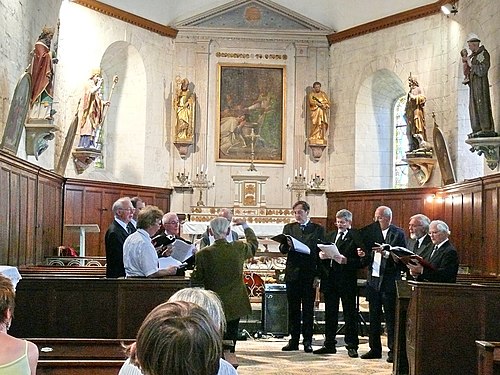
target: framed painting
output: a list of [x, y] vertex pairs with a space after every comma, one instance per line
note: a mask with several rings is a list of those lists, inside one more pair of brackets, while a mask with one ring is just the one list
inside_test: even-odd
[[16, 155], [20, 141], [25, 125], [30, 104], [31, 90], [31, 75], [28, 73], [24, 73], [19, 80], [15, 89], [10, 107], [1, 145], [0, 146], [1, 148], [10, 152]]
[[218, 78], [217, 148], [217, 161], [246, 162], [252, 160], [259, 163], [284, 163], [284, 150], [285, 118], [284, 114], [285, 92], [285, 68], [280, 66], [219, 65]]

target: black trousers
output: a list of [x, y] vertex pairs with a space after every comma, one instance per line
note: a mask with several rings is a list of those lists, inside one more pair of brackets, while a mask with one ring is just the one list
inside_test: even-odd
[[223, 340], [225, 341], [229, 341], [233, 342], [232, 348], [231, 346], [226, 349], [230, 349], [231, 352], [234, 352], [237, 339], [238, 339], [239, 324], [240, 318], [237, 319], [228, 321], [227, 320], [226, 326], [226, 330], [224, 333]]
[[312, 280], [308, 282], [309, 281], [299, 280], [301, 281], [286, 282], [286, 289], [288, 305], [288, 310], [289, 332], [291, 336], [291, 340], [294, 344], [298, 344], [300, 339], [300, 334], [302, 333], [304, 343], [311, 343], [313, 334], [314, 314], [315, 291]]
[[377, 354], [381, 354], [382, 350], [381, 341], [381, 331], [382, 309], [384, 315], [387, 334], [387, 345], [390, 351], [392, 351], [394, 344], [395, 320], [396, 302], [397, 298], [395, 291], [387, 292], [377, 290], [368, 284], [366, 289], [367, 297], [369, 304], [369, 318], [370, 322], [369, 337], [369, 346], [371, 350]]
[[347, 348], [358, 349], [359, 344], [358, 331], [358, 318], [356, 306], [357, 286], [357, 279], [352, 283], [344, 283], [340, 286], [338, 282], [328, 280], [330, 284], [323, 288], [323, 292], [325, 303], [325, 338], [324, 347], [333, 347], [337, 344], [336, 337], [338, 326], [339, 305], [342, 300], [342, 307], [345, 325], [345, 343]]

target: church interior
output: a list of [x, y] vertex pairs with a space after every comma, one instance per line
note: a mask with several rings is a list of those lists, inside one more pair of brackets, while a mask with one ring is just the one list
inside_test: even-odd
[[[0, 75], [0, 270], [16, 268], [20, 273], [12, 335], [36, 340], [41, 345], [61, 345], [58, 339], [73, 339], [68, 345], [75, 358], [43, 357], [42, 374], [76, 374], [78, 370], [60, 367], [62, 372], [51, 372], [58, 360], [93, 363], [95, 374], [117, 374], [116, 341], [133, 340], [146, 314], [176, 291], [192, 284], [187, 276], [155, 280], [105, 278], [105, 232], [115, 216], [111, 207], [119, 197], [140, 197], [144, 203], [178, 215], [181, 220], [180, 235], [196, 243], [221, 208], [229, 208], [253, 228], [260, 242], [256, 256], [244, 264], [244, 278], [256, 316], [245, 319], [249, 342], [242, 344], [239, 373], [283, 374], [304, 372], [352, 374], [498, 374], [500, 370], [500, 245], [500, 2], [488, 0], [413, 0], [408, 2], [319, 0], [312, 2], [293, 0], [199, 0], [191, 2], [112, 0], [0, 0], [0, 54], [3, 62]], [[259, 343], [255, 338], [266, 318], [265, 286], [281, 282], [286, 261], [272, 237], [283, 232], [284, 225], [295, 222], [293, 203], [303, 200], [310, 205], [310, 219], [330, 232], [335, 229], [337, 211], [350, 209], [354, 229], [373, 223], [373, 211], [381, 205], [392, 208], [393, 224], [408, 232], [409, 218], [419, 213], [448, 224], [460, 264], [456, 285], [413, 282], [398, 298], [401, 318], [394, 362], [352, 360], [340, 349], [337, 358], [282, 355], [280, 339]], [[483, 65], [481, 86], [474, 81], [471, 60]], [[360, 319], [368, 318], [368, 302], [358, 296]], [[101, 359], [89, 349], [95, 343], [105, 355]], [[65, 254], [66, 247], [77, 251], [73, 260]], [[318, 291], [318, 306], [324, 306]]]

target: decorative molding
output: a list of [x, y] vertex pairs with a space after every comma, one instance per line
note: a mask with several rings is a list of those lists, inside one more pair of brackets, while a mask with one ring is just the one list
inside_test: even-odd
[[421, 186], [428, 182], [432, 174], [434, 168], [437, 162], [437, 160], [430, 157], [408, 157], [402, 161], [407, 162], [419, 184]]
[[311, 155], [315, 162], [319, 161], [325, 148], [327, 147], [326, 143], [324, 144], [317, 144], [309, 143], [309, 147], [311, 150]]
[[288, 59], [288, 55], [284, 54], [254, 54], [238, 52], [216, 52], [216, 57], [221, 58], [225, 58], [248, 59], [256, 59], [277, 60], [286, 60]]
[[399, 13], [370, 22], [348, 29], [328, 35], [327, 38], [330, 45], [336, 43], [363, 35], [412, 21], [435, 14], [440, 12], [441, 6], [449, 2], [449, 0], [439, 0], [437, 2]]
[[77, 174], [83, 173], [88, 167], [91, 164], [97, 159], [97, 157], [101, 156], [101, 151], [96, 149], [82, 149], [78, 148], [72, 153], [75, 167]]
[[150, 31], [166, 37], [175, 38], [178, 32], [176, 29], [149, 20], [112, 6], [108, 5], [96, 0], [71, 0], [75, 3], [86, 7], [98, 12]]
[[471, 152], [477, 152], [479, 156], [483, 155], [490, 170], [494, 170], [498, 167], [500, 159], [500, 137], [487, 137], [483, 138], [471, 138], [464, 141], [473, 147], [469, 148]]
[[46, 120], [35, 120], [31, 119], [30, 122], [25, 124], [26, 133], [25, 146], [26, 154], [35, 156], [36, 160], [38, 160], [38, 158], [49, 146], [47, 142], [55, 138], [54, 132], [59, 129], [50, 121]]
[[268, 0], [234, 0], [223, 5], [212, 9], [179, 22], [175, 25], [179, 29], [186, 27], [198, 27], [222, 29], [228, 28], [256, 30], [270, 29], [283, 31], [284, 30], [291, 30], [303, 32], [320, 32], [327, 34], [331, 29], [326, 26], [278, 4]]

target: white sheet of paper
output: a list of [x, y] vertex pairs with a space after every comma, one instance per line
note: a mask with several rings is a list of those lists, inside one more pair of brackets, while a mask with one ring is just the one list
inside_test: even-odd
[[380, 277], [380, 269], [382, 257], [382, 253], [378, 252], [377, 251], [374, 255], [374, 257], [372, 267], [372, 276], [376, 277]]
[[171, 266], [178, 266], [182, 264], [181, 262], [171, 256], [167, 257], [160, 257], [158, 261], [160, 270], [161, 269], [165, 269]]
[[177, 239], [172, 245], [173, 251], [171, 255], [174, 258], [181, 262], [183, 262], [192, 256], [195, 245], [193, 244], [189, 244], [181, 240]]
[[292, 237], [287, 235], [292, 241], [293, 245], [295, 251], [306, 254], [310, 254], [310, 248], [306, 245], [300, 241], [299, 241]]
[[316, 245], [327, 255], [327, 258], [331, 259], [340, 258], [341, 255], [336, 245], [334, 244], [320, 244]]

